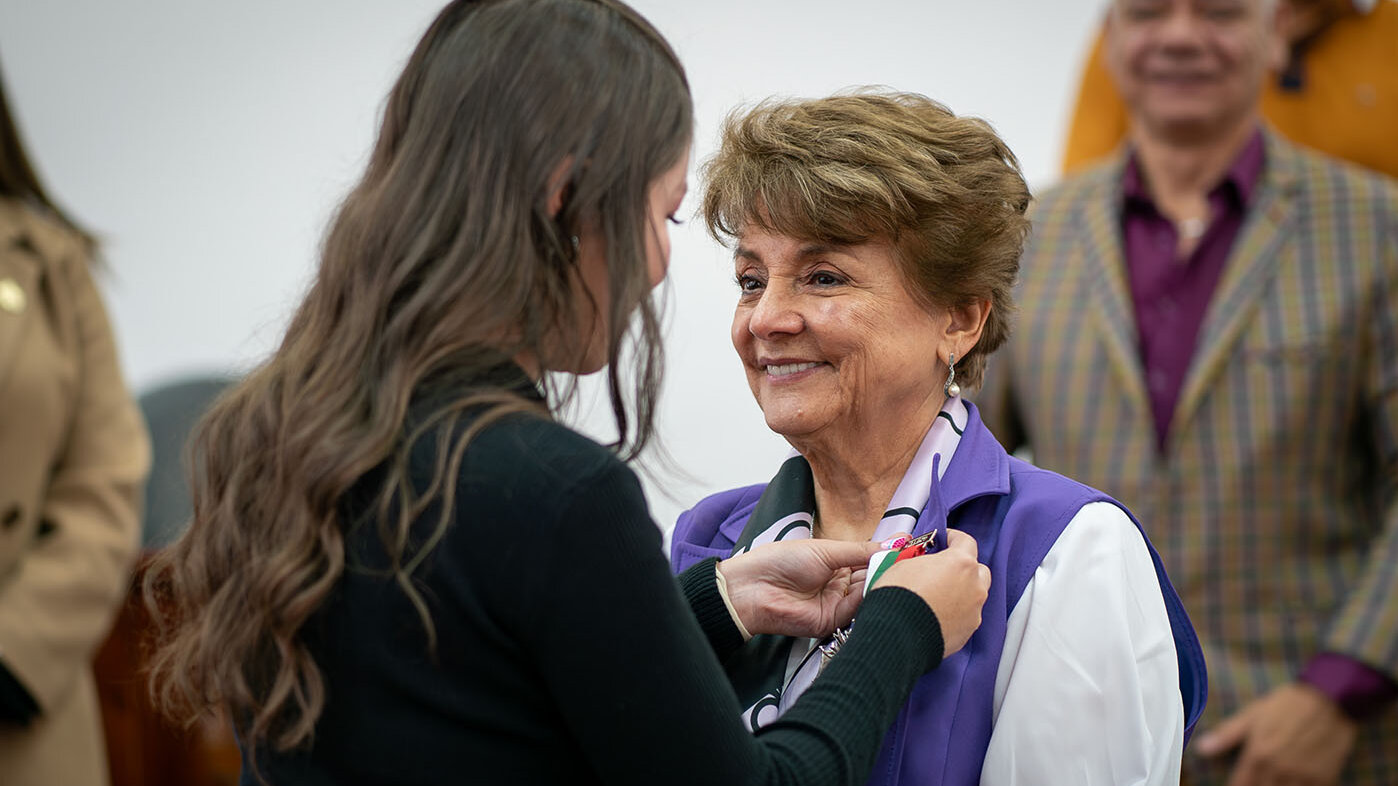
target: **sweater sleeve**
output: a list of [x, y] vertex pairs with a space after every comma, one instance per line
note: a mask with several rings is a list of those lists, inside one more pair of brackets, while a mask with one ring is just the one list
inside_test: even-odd
[[677, 577], [683, 595], [701, 629], [720, 661], [742, 646], [744, 639], [733, 618], [732, 614], [717, 588], [717, 558], [708, 558], [692, 566], [681, 573]]
[[667, 570], [657, 526], [650, 520], [636, 476], [615, 462], [595, 477], [579, 484], [548, 548], [522, 569], [522, 613], [530, 615], [528, 647], [565, 722], [601, 780], [610, 784], [860, 784], [866, 779], [882, 739], [916, 678], [940, 662], [943, 650], [940, 628], [929, 607], [916, 594], [897, 588], [878, 588], [865, 600], [855, 634], [817, 682], [785, 716], [753, 737], [740, 722], [740, 707], [690, 605]]

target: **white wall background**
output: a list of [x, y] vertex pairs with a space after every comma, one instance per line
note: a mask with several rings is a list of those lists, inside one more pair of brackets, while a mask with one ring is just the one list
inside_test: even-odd
[[[109, 272], [103, 283], [132, 385], [139, 391], [189, 372], [245, 370], [269, 352], [314, 268], [317, 243], [332, 209], [358, 175], [370, 147], [383, 98], [422, 30], [440, 7], [440, 0], [0, 0], [0, 56], [11, 102], [42, 176], [57, 199], [104, 238]], [[695, 165], [715, 149], [717, 124], [732, 107], [776, 94], [815, 97], [852, 86], [875, 84], [928, 94], [959, 112], [989, 119], [1017, 152], [1030, 183], [1041, 188], [1054, 180], [1078, 63], [1101, 16], [1104, 0], [704, 0], [633, 0], [671, 41], [687, 66], [696, 103]], [[646, 476], [653, 513], [662, 526], [707, 492], [768, 479], [787, 448], [764, 425], [727, 338], [734, 293], [727, 253], [693, 223], [676, 228], [667, 297], [669, 366], [660, 435], [684, 475], [662, 471]], [[584, 430], [603, 436], [609, 432], [601, 407], [574, 416]]]

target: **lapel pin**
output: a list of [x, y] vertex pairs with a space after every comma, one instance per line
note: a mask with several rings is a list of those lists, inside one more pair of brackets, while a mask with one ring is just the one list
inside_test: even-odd
[[14, 279], [9, 277], [0, 280], [0, 309], [7, 313], [17, 315], [23, 313], [26, 307], [27, 299], [24, 291]]

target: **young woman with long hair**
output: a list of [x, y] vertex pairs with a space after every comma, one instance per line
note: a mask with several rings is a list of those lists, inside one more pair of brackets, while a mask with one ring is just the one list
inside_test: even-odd
[[[693, 110], [684, 72], [666, 41], [632, 9], [614, 0], [457, 0], [435, 19], [393, 89], [366, 174], [341, 207], [328, 232], [316, 278], [273, 356], [218, 402], [197, 431], [193, 451], [194, 522], [149, 572], [149, 603], [168, 614], [152, 677], [167, 710], [188, 720], [215, 706], [229, 710], [243, 747], [245, 783], [716, 783], [752, 779], [791, 783], [857, 783], [866, 776], [876, 745], [913, 680], [962, 644], [977, 624], [988, 578], [968, 540], [943, 554], [901, 562], [862, 603], [858, 632], [788, 720], [756, 740], [745, 731], [718, 660], [750, 631], [829, 631], [852, 615], [869, 547], [849, 544], [762, 549], [671, 578], [636, 478], [625, 464], [650, 438], [661, 363], [657, 322], [649, 294], [669, 263], [667, 226], [684, 195]], [[620, 438], [611, 451], [557, 424], [552, 415], [574, 376], [605, 368]]]

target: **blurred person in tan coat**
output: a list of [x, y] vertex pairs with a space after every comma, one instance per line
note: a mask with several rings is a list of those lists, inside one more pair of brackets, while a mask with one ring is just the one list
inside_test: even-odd
[[91, 661], [128, 589], [129, 570], [139, 544], [139, 499], [149, 462], [148, 439], [138, 411], [121, 377], [113, 334], [92, 276], [93, 241], [50, 202], [29, 163], [0, 88], [0, 784], [7, 786], [100, 786], [109, 780]]

